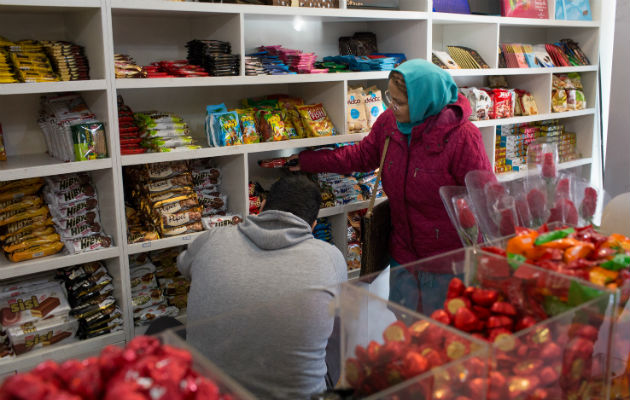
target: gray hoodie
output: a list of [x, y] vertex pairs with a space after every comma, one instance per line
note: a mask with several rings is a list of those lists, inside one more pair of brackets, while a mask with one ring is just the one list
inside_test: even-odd
[[187, 323], [187, 339], [190, 344], [258, 397], [266, 399], [300, 399], [325, 389], [325, 348], [333, 327], [333, 319], [329, 312], [329, 304], [334, 295], [329, 291], [318, 290], [347, 280], [346, 263], [340, 251], [335, 247], [313, 237], [310, 226], [302, 219], [290, 213], [272, 210], [248, 218], [236, 227], [216, 228], [198, 237], [178, 259], [179, 270], [192, 281], [188, 300]]

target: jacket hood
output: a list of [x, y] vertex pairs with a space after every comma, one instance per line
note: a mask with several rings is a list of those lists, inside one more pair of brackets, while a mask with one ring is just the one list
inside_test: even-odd
[[250, 240], [258, 247], [265, 250], [275, 250], [293, 246], [305, 240], [313, 238], [311, 227], [302, 219], [291, 213], [277, 210], [269, 210], [257, 215], [248, 216], [246, 220], [237, 226], [238, 230]]
[[458, 90], [457, 86], [448, 72], [425, 60], [417, 59], [404, 62], [394, 70], [403, 75], [406, 83], [411, 124], [417, 124], [423, 122], [429, 117], [439, 114], [445, 106], [456, 102], [458, 98]]

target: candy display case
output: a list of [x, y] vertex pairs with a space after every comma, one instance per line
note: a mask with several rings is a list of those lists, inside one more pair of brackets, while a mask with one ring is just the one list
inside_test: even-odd
[[[630, 382], [627, 378], [630, 374], [630, 340], [628, 336], [630, 329], [630, 272], [628, 268], [630, 245], [630, 239], [618, 234], [606, 236], [600, 234], [590, 227], [576, 228], [557, 224], [550, 224], [547, 238], [555, 238], [543, 244], [545, 237], [532, 231], [525, 231], [484, 244], [482, 248], [493, 251], [507, 250], [507, 256], [512, 258], [524, 256], [531, 262], [543, 268], [555, 271], [595, 285], [617, 297], [617, 307], [613, 311], [612, 320], [614, 324], [610, 346], [611, 350], [608, 369], [611, 382], [610, 399], [630, 398]], [[585, 249], [579, 257], [572, 257], [572, 248], [577, 250], [580, 246]], [[526, 246], [529, 236], [533, 241], [531, 247]], [[563, 244], [573, 244], [568, 248]], [[553, 252], [556, 257], [550, 257]]]
[[[487, 399], [533, 399], [550, 398], [601, 399], [608, 398], [609, 380], [606, 373], [609, 357], [614, 315], [618, 297], [591, 284], [473, 248], [465, 248], [402, 266], [391, 270], [389, 288], [392, 300], [409, 308], [429, 313], [433, 319], [453, 326], [463, 333], [491, 343], [492, 355], [488, 374]], [[414, 279], [424, 271], [443, 271], [444, 276], [435, 278], [433, 299], [423, 298]], [[351, 284], [363, 286], [360, 282], [369, 282], [373, 277], [367, 276]]]

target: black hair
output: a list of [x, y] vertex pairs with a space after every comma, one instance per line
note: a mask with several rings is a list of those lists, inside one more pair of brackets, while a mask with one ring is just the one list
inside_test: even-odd
[[267, 195], [265, 204], [264, 211], [275, 210], [289, 212], [301, 218], [311, 226], [316, 219], [320, 208], [321, 198], [321, 194], [318, 185], [303, 175], [293, 175], [281, 178], [273, 184]]
[[394, 83], [398, 88], [400, 90], [407, 96], [407, 90], [406, 83], [404, 77], [400, 72], [393, 70], [389, 73], [388, 79]]

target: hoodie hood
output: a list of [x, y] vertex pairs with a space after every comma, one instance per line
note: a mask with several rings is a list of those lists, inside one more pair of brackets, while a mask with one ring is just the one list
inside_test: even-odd
[[277, 210], [269, 210], [257, 215], [248, 216], [246, 220], [237, 226], [238, 230], [250, 240], [258, 247], [265, 250], [276, 250], [296, 245], [305, 240], [313, 238], [311, 227], [302, 219], [291, 213]]
[[439, 114], [445, 106], [454, 103], [458, 100], [458, 90], [457, 86], [448, 72], [425, 60], [417, 59], [404, 62], [394, 70], [403, 75], [406, 83], [410, 117], [410, 124], [415, 126], [421, 123], [431, 116]]

